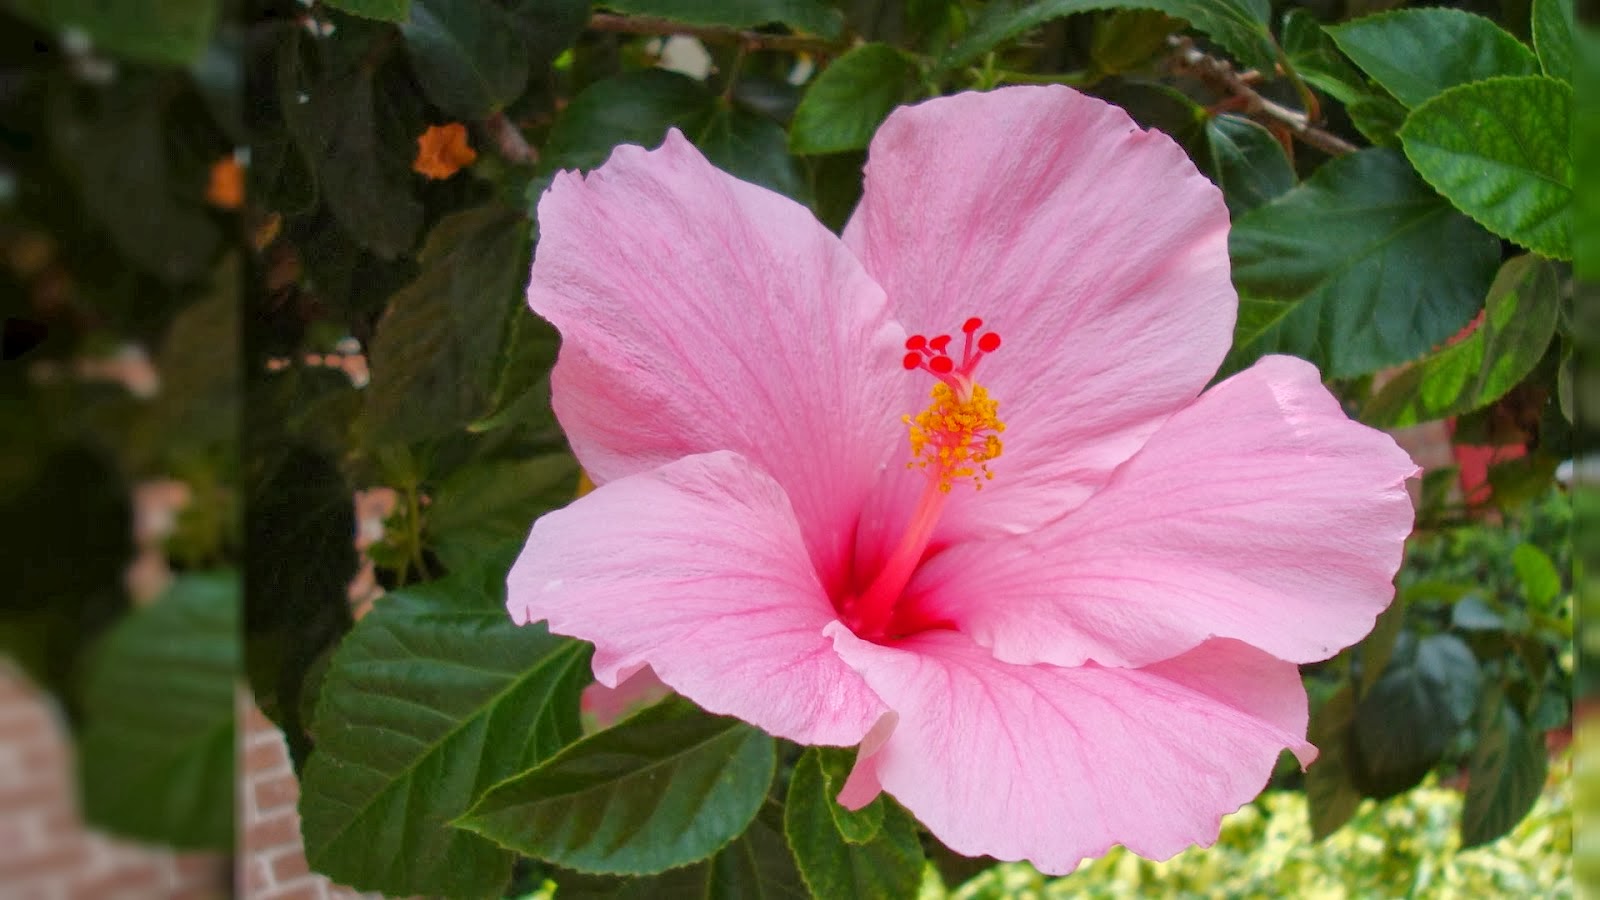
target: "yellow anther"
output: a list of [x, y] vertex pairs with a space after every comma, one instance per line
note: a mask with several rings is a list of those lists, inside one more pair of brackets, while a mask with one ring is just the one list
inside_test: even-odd
[[983, 481], [993, 479], [985, 463], [1001, 456], [1002, 444], [998, 436], [1006, 426], [997, 416], [998, 402], [990, 398], [984, 386], [973, 384], [968, 391], [958, 392], [942, 380], [933, 387], [930, 407], [913, 417], [908, 415], [902, 418], [908, 426], [913, 460], [907, 466], [927, 470], [931, 464], [934, 468], [931, 474], [941, 491], [948, 492], [957, 479], [972, 479], [975, 487], [981, 490]]

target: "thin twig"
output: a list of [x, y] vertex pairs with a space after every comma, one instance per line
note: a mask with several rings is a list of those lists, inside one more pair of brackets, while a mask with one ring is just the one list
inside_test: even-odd
[[627, 16], [605, 13], [595, 13], [589, 20], [587, 28], [593, 31], [648, 35], [688, 35], [707, 43], [728, 44], [740, 44], [748, 48], [823, 55], [835, 55], [849, 48], [847, 44], [809, 36], [772, 34], [719, 26], [696, 26], [661, 18], [645, 16]]
[[522, 165], [534, 165], [539, 161], [539, 155], [537, 149], [531, 146], [515, 123], [510, 121], [503, 112], [496, 112], [480, 123], [484, 131], [496, 147], [502, 157], [513, 164]]
[[1285, 128], [1299, 140], [1332, 156], [1341, 156], [1357, 152], [1358, 147], [1312, 123], [1305, 113], [1286, 107], [1264, 97], [1251, 86], [1251, 73], [1239, 73], [1227, 62], [1208, 55], [1196, 48], [1192, 40], [1186, 37], [1174, 36], [1168, 40], [1172, 49], [1171, 66], [1176, 73], [1190, 75], [1233, 98], [1238, 109], [1245, 115]]

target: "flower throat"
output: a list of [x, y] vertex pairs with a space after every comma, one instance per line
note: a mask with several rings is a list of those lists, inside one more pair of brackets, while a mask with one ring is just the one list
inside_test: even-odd
[[879, 640], [902, 636], [931, 626], [895, 606], [929, 543], [954, 485], [966, 481], [979, 491], [994, 476], [986, 464], [1001, 455], [1004, 424], [997, 416], [999, 404], [972, 378], [980, 359], [1000, 348], [1000, 336], [992, 331], [980, 332], [983, 320], [970, 317], [961, 328], [966, 340], [959, 363], [948, 354], [952, 335], [913, 335], [906, 341], [903, 365], [907, 371], [922, 370], [937, 379], [931, 391], [931, 404], [919, 414], [902, 417], [908, 427], [912, 458], [906, 468], [924, 472], [926, 483], [901, 539], [867, 589], [843, 603], [840, 611], [845, 624], [862, 639]]

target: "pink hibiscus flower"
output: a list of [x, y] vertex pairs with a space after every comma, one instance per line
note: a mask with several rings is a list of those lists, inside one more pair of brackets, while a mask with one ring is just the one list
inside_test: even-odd
[[1295, 664], [1323, 659], [1361, 638], [1387, 603], [1413, 512], [1403, 484], [1416, 468], [1386, 435], [1349, 421], [1307, 362], [1272, 356], [1202, 393], [1230, 345], [1236, 306], [1227, 253], [1228, 215], [1218, 191], [1166, 135], [1140, 130], [1122, 111], [1063, 87], [1020, 87], [933, 100], [894, 112], [872, 142], [864, 196], [841, 240], [795, 202], [717, 171], [676, 131], [655, 151], [623, 146], [588, 177], [563, 172], [542, 199], [529, 301], [564, 337], [553, 379], [555, 409], [596, 491], [537, 522], [509, 578], [510, 615], [595, 643], [594, 676], [611, 687], [644, 666], [703, 707], [800, 743], [862, 747], [840, 801], [855, 808], [886, 790], [950, 848], [1065, 872], [1117, 842], [1155, 859], [1216, 838], [1220, 817], [1258, 794], [1284, 747], [1308, 764], [1306, 699]]

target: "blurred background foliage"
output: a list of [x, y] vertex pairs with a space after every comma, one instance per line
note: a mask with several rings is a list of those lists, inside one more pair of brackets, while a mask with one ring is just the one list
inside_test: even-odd
[[[303, 780], [304, 835], [312, 866], [351, 886], [403, 895], [498, 896], [561, 883], [560, 894], [909, 896], [929, 866], [961, 896], [1083, 892], [1086, 881], [1239, 896], [1399, 882], [1483, 891], [1528, 883], [1542, 896], [1570, 889], [1562, 773], [1574, 678], [1569, 473], [1573, 442], [1572, 82], [1585, 39], [1569, 0], [1473, 0], [1427, 7], [1383, 0], [412, 0], [0, 0], [0, 301], [6, 319], [0, 385], [0, 513], [10, 562], [0, 647], [61, 699], [80, 740], [85, 811], [101, 827], [177, 846], [231, 848], [233, 672], [286, 734]], [[1024, 869], [955, 858], [886, 799], [855, 820], [824, 803], [847, 764], [673, 702], [587, 736], [579, 715], [588, 648], [505, 619], [502, 577], [533, 519], [573, 497], [582, 478], [548, 407], [556, 335], [522, 305], [539, 196], [554, 171], [598, 166], [618, 143], [656, 144], [675, 126], [726, 171], [794, 198], [838, 230], [856, 205], [870, 135], [898, 103], [1011, 83], [1068, 83], [1171, 135], [1225, 192], [1241, 311], [1225, 375], [1272, 351], [1312, 359], [1355, 417], [1400, 432], [1428, 468], [1395, 604], [1363, 643], [1305, 672], [1321, 759], [1305, 774], [1286, 762], [1263, 799], [1230, 819], [1219, 847], [1155, 867], [1115, 853], [1049, 888]], [[632, 880], [578, 876], [558, 867], [584, 853], [497, 825], [510, 810], [562, 820], [597, 815], [639, 834], [618, 856]], [[710, 844], [665, 857], [644, 826], [668, 799], [638, 781], [648, 767], [715, 776], [724, 787], [678, 819], [739, 824]], [[578, 768], [619, 742], [653, 747], [652, 756], [604, 776], [635, 803], [549, 805]], [[1388, 849], [1373, 871], [1339, 868], [1373, 840]], [[1271, 864], [1240, 862], [1243, 845], [1289, 848]], [[1440, 862], [1457, 848], [1482, 846], [1474, 864]]]

